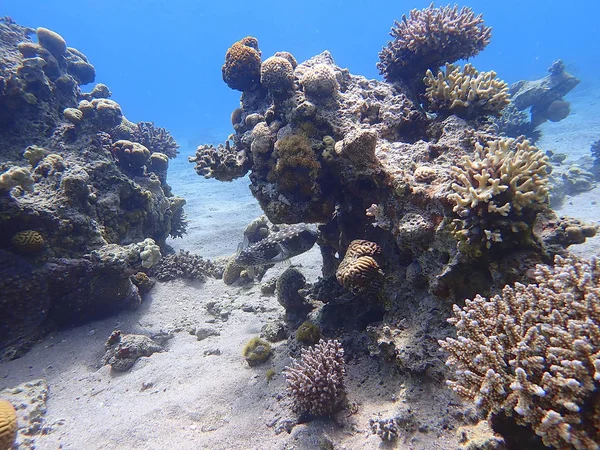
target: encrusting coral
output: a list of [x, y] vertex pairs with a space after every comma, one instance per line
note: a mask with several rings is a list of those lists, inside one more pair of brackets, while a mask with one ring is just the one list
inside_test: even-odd
[[354, 240], [349, 245], [336, 273], [337, 280], [340, 284], [354, 293], [359, 295], [376, 294], [382, 286], [383, 280], [383, 272], [378, 261], [382, 253], [382, 249], [378, 244], [365, 240]]
[[435, 112], [445, 112], [455, 114], [460, 117], [467, 118], [475, 117], [487, 114], [498, 115], [509, 102], [508, 85], [504, 81], [497, 79], [495, 71], [485, 72], [479, 72], [470, 64], [466, 64], [462, 70], [459, 66], [447, 63], [444, 70], [440, 70], [435, 77], [433, 73], [429, 68], [424, 79], [426, 87], [425, 95], [428, 103], [428, 109]]
[[321, 339], [319, 343], [307, 349], [302, 349], [300, 360], [293, 360], [292, 365], [285, 368], [284, 372], [286, 379], [287, 391], [292, 398], [294, 410], [299, 413], [307, 413], [315, 416], [328, 415], [337, 411], [345, 399], [345, 390], [344, 381], [345, 371], [343, 355], [344, 351], [340, 343], [336, 340], [326, 340]]
[[[547, 206], [549, 189], [548, 184], [549, 162], [544, 153], [531, 145], [526, 141], [518, 142], [513, 139], [502, 138], [488, 142], [485, 147], [476, 142], [474, 156], [464, 156], [460, 164], [451, 168], [456, 181], [451, 185], [453, 192], [447, 197], [456, 204], [453, 209], [462, 219], [464, 223], [456, 222], [461, 228], [459, 234], [469, 239], [482, 238], [488, 248], [495, 242], [502, 242], [503, 237], [499, 227], [501, 217], [509, 217], [522, 216], [525, 212], [538, 210]], [[469, 222], [476, 218], [477, 226]], [[477, 236], [471, 234], [477, 229]]]
[[600, 260], [583, 261], [574, 257], [562, 258], [557, 255], [554, 267], [536, 265], [533, 276], [537, 284], [505, 286], [501, 294], [488, 299], [478, 296], [466, 302], [464, 307], [454, 306], [454, 313], [449, 322], [455, 325], [458, 337], [440, 341], [440, 345], [450, 354], [447, 363], [456, 373], [455, 381], [448, 381], [449, 386], [460, 395], [472, 400], [482, 412], [494, 414], [504, 413], [521, 425], [530, 425], [535, 433], [541, 437], [545, 445], [562, 450], [573, 448], [580, 450], [598, 449], [600, 440]]
[[16, 410], [9, 401], [0, 398], [0, 449], [4, 449], [8, 450], [12, 449], [16, 439], [18, 427]]
[[380, 71], [388, 82], [410, 81], [414, 78], [423, 76], [427, 69], [435, 70], [446, 63], [452, 63], [460, 59], [466, 59], [476, 55], [489, 43], [491, 35], [491, 28], [485, 26], [481, 15], [475, 15], [471, 8], [464, 7], [459, 10], [457, 4], [453, 7], [448, 6], [435, 8], [433, 4], [422, 10], [411, 9], [408, 18], [404, 15], [401, 22], [395, 22], [395, 26], [389, 34], [394, 38], [379, 54], [380, 61], [377, 65]]

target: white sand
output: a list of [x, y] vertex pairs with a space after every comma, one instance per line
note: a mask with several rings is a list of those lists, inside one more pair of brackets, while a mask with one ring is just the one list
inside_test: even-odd
[[[296, 418], [289, 408], [281, 369], [290, 362], [285, 341], [275, 345], [275, 356], [267, 364], [254, 368], [248, 367], [241, 355], [244, 344], [258, 334], [265, 322], [281, 317], [283, 310], [274, 297], [261, 296], [258, 285], [245, 287], [225, 286], [222, 281], [209, 279], [205, 284], [180, 281], [158, 283], [138, 310], [124, 312], [112, 318], [52, 334], [20, 359], [0, 364], [0, 389], [43, 377], [49, 388], [46, 413], [42, 415], [44, 432], [20, 448], [89, 450], [100, 449], [316, 449], [327, 440], [335, 442], [337, 449], [383, 448], [379, 438], [370, 434], [367, 421], [376, 413], [387, 414], [406, 403], [411, 396], [402, 386], [398, 377], [367, 356], [348, 363], [348, 398], [359, 406], [354, 415], [343, 413], [335, 420], [319, 420], [295, 426], [291, 434], [283, 430], [285, 423]], [[183, 248], [210, 258], [233, 253], [247, 224], [261, 213], [256, 201], [251, 197], [246, 179], [230, 183], [207, 181], [197, 176], [183, 154], [171, 165], [169, 179], [174, 192], [188, 199], [186, 210], [190, 221], [189, 234], [183, 239], [169, 242], [177, 249]], [[575, 91], [572, 117], [556, 124], [545, 124], [540, 148], [569, 153], [575, 160], [588, 152], [591, 142], [600, 138], [598, 118], [599, 92]], [[148, 335], [162, 330], [173, 331], [173, 337], [165, 345], [166, 351], [139, 360], [128, 373], [112, 374], [108, 366], [100, 367], [105, 341], [114, 329]], [[599, 188], [566, 200], [559, 213], [598, 222]], [[394, 448], [409, 449], [454, 448], [453, 432], [434, 429], [415, 438], [401, 438]], [[320, 269], [320, 254], [317, 248], [294, 259], [310, 282], [317, 279]], [[449, 398], [428, 393], [425, 385], [419, 397], [424, 408], [445, 410]], [[187, 331], [196, 326], [209, 326], [221, 333], [201, 341]], [[212, 301], [229, 314], [227, 320], [213, 317], [204, 306]], [[585, 254], [598, 253], [600, 240], [595, 238], [577, 250]], [[286, 267], [276, 267], [268, 272], [265, 280], [278, 276]], [[270, 367], [278, 374], [268, 383], [265, 374]], [[25, 422], [21, 411], [21, 425]]]

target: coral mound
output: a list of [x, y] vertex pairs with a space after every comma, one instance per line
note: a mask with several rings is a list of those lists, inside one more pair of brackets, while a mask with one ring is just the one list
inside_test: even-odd
[[261, 55], [258, 49], [258, 42], [255, 38], [247, 37], [233, 44], [228, 50], [226, 54], [225, 62], [222, 68], [222, 73], [223, 81], [232, 89], [243, 91], [252, 90], [259, 86], [261, 75]]
[[292, 366], [286, 367], [285, 372], [288, 393], [292, 396], [294, 410], [300, 413], [307, 413], [317, 416], [331, 414], [340, 408], [345, 396], [344, 378], [345, 372], [343, 356], [345, 352], [337, 340], [324, 341], [322, 338], [315, 346], [302, 350], [300, 360], [293, 360]]
[[471, 8], [464, 7], [459, 10], [457, 5], [436, 8], [432, 3], [429, 7], [422, 10], [412, 9], [408, 18], [404, 15], [401, 22], [396, 22], [390, 33], [394, 39], [379, 53], [380, 61], [377, 66], [388, 82], [409, 81], [424, 74], [427, 69], [435, 70], [446, 63], [452, 63], [460, 59], [466, 59], [476, 55], [487, 46], [491, 37], [491, 28], [484, 25], [482, 15], [475, 15]]
[[8, 450], [12, 448], [15, 441], [18, 427], [17, 424], [17, 417], [16, 412], [11, 403], [6, 400], [0, 399], [0, 449], [4, 449]]
[[494, 71], [480, 73], [470, 64], [466, 64], [462, 70], [457, 66], [446, 63], [445, 72], [440, 70], [435, 77], [432, 71], [428, 69], [424, 81], [427, 87], [425, 95], [428, 101], [428, 106], [431, 111], [452, 113], [464, 118], [471, 118], [487, 114], [498, 115], [509, 102], [508, 85], [504, 81], [497, 79]]
[[600, 435], [600, 262], [595, 259], [587, 261], [556, 256], [554, 268], [538, 264], [533, 275], [538, 284], [506, 286], [501, 293], [488, 300], [480, 296], [466, 302], [463, 308], [454, 305], [454, 317], [448, 320], [457, 328], [458, 339], [448, 338], [439, 344], [450, 354], [447, 363], [456, 372], [456, 381], [449, 381], [449, 385], [459, 394], [474, 401], [483, 412], [496, 414], [503, 412], [522, 425], [530, 425], [546, 445], [561, 449], [597, 449]]

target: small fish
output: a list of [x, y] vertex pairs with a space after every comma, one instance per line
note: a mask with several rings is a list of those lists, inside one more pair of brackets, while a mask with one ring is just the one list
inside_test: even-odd
[[246, 242], [240, 250], [234, 261], [235, 264], [242, 267], [247, 267], [267, 265], [286, 261], [293, 257], [303, 253], [311, 249], [316, 242], [319, 233], [302, 224], [288, 226], [277, 232], [273, 232], [263, 239], [250, 245]]

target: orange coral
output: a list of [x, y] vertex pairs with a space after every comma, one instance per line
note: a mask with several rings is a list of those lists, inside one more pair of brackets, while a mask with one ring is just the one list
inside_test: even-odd
[[222, 67], [222, 77], [226, 84], [232, 89], [243, 91], [251, 90], [257, 87], [260, 83], [261, 56], [258, 47], [258, 41], [252, 37], [247, 37], [231, 45], [226, 54], [225, 63]]

